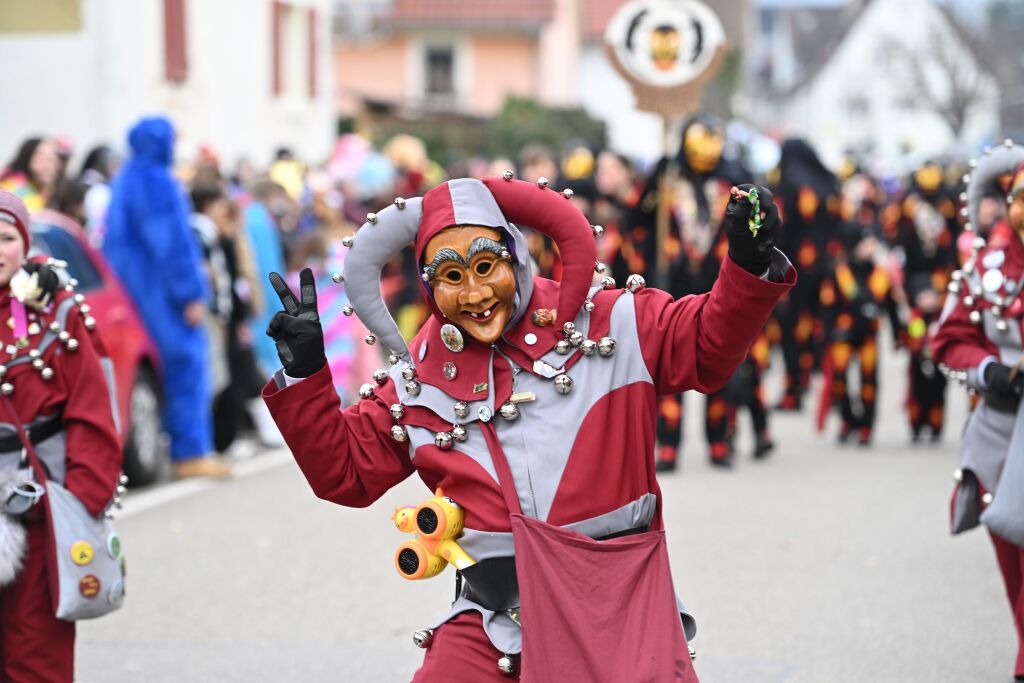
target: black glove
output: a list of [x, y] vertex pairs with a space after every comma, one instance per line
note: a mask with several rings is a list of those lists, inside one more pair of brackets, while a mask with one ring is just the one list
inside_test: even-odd
[[54, 297], [61, 286], [59, 277], [55, 270], [44, 264], [30, 261], [23, 264], [22, 268], [31, 276], [34, 272], [37, 276], [37, 281], [41, 292], [39, 296], [29, 303], [38, 308], [43, 309], [52, 302]]
[[1024, 391], [1024, 375], [1018, 372], [1014, 374], [1013, 369], [999, 362], [990, 362], [984, 370], [983, 377], [986, 388], [985, 391], [987, 395], [1003, 401], [1017, 402]]
[[[748, 222], [751, 214], [751, 204], [748, 198], [732, 193], [726, 209], [723, 223], [729, 243], [729, 256], [739, 265], [752, 274], [760, 277], [768, 271], [772, 258], [774, 243], [778, 236], [780, 221], [771, 190], [757, 185], [762, 216], [762, 224], [755, 237], [750, 230]], [[739, 191], [748, 192], [756, 186], [749, 184], [738, 185]]]
[[285, 309], [276, 313], [269, 324], [266, 333], [276, 341], [278, 354], [286, 373], [291, 377], [302, 378], [312, 375], [326, 364], [323, 334], [318, 315], [316, 291], [312, 271], [308, 267], [300, 273], [301, 303], [277, 272], [270, 273], [269, 278]]

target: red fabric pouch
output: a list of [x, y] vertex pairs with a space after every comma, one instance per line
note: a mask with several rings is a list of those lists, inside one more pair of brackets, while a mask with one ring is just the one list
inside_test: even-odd
[[599, 542], [584, 535], [523, 515], [508, 464], [492, 427], [483, 428], [505, 499], [509, 507], [516, 554], [516, 564], [521, 602], [520, 618], [523, 630], [521, 682], [575, 681], [629, 683], [699, 682], [688, 653], [671, 577], [664, 531], [660, 529]]

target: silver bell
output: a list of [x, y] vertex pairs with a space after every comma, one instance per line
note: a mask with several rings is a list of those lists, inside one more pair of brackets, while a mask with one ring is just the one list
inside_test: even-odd
[[395, 403], [390, 406], [389, 411], [391, 415], [396, 421], [402, 419], [405, 414], [405, 410], [404, 406], [400, 403]]
[[83, 294], [75, 294], [73, 298], [74, 302], [79, 305], [83, 304], [85, 302], [85, 298]]
[[634, 293], [645, 288], [646, 286], [646, 282], [642, 275], [637, 274], [633, 274], [628, 277], [626, 285], [627, 289], [631, 292]]
[[343, 315], [348, 316], [350, 316], [354, 314], [354, 308], [350, 305], [345, 305], [342, 310]]
[[584, 337], [582, 333], [577, 330], [573, 332], [569, 335], [568, 340], [569, 344], [574, 347], [579, 347], [583, 341]]
[[953, 478], [955, 482], [961, 482], [963, 478], [963, 473], [962, 469], [956, 469], [953, 474]]
[[561, 193], [565, 199], [569, 199], [574, 196], [574, 193], [572, 189], [566, 188]]
[[517, 405], [511, 402], [506, 402], [500, 407], [499, 411], [502, 417], [508, 421], [512, 421], [518, 418], [519, 412]]
[[395, 366], [400, 362], [400, 358], [396, 353], [391, 353], [388, 357], [388, 362], [391, 366]]
[[564, 340], [559, 340], [555, 345], [554, 349], [556, 353], [562, 355], [566, 355], [571, 352], [571, 347], [568, 341]]
[[119, 477], [118, 482], [121, 485], [126, 486], [129, 482], [129, 478], [126, 474], [122, 473]]
[[376, 337], [374, 335], [370, 334], [365, 337], [365, 340], [366, 344], [370, 345], [374, 345], [376, 341]]
[[7, 396], [9, 396], [14, 393], [14, 388], [13, 384], [4, 382], [0, 387], [0, 394]]
[[425, 649], [429, 647], [432, 641], [433, 635], [433, 630], [429, 629], [423, 629], [413, 632], [413, 642], [418, 648]]
[[88, 315], [91, 311], [91, 306], [87, 304], [84, 304], [80, 306], [80, 312], [84, 315]]
[[982, 495], [982, 503], [985, 505], [990, 505], [993, 500], [993, 495], [991, 492], [987, 492]]
[[438, 432], [435, 436], [435, 445], [442, 450], [450, 450], [453, 446], [454, 440], [452, 434], [448, 432]]
[[393, 439], [397, 442], [406, 442], [408, 439], [408, 433], [405, 426], [401, 425], [394, 425], [391, 429], [391, 435]]
[[340, 284], [344, 282], [344, 277], [341, 272], [337, 272], [332, 275], [332, 281], [337, 284]]
[[1008, 331], [1008, 324], [1005, 319], [1000, 318], [996, 322], [996, 327], [997, 331], [1004, 333]]
[[383, 369], [378, 369], [373, 372], [372, 377], [375, 383], [379, 386], [383, 386], [387, 382], [389, 375], [387, 371]]
[[584, 304], [584, 308], [588, 313], [593, 311], [595, 307], [595, 304], [589, 299], [587, 299]]
[[402, 369], [401, 373], [403, 378], [407, 380], [412, 380], [416, 379], [417, 375], [416, 371], [414, 367], [410, 365]]
[[984, 248], [986, 244], [986, 240], [982, 237], [978, 236], [980, 237], [975, 237], [972, 243], [972, 249], [981, 251], [980, 250]]
[[595, 238], [599, 238], [603, 235], [604, 229], [601, 225], [592, 225], [591, 228]]
[[33, 369], [40, 370], [45, 366], [45, 362], [40, 358], [35, 358], [32, 362]]
[[40, 359], [42, 355], [40, 349], [31, 349], [28, 354], [30, 359]]
[[463, 401], [459, 401], [454, 404], [454, 414], [460, 418], [464, 418], [468, 416], [469, 412], [469, 408], [467, 402]]
[[688, 651], [691, 661], [695, 661], [697, 657], [697, 653], [695, 649], [691, 646], [688, 645]]
[[361, 385], [359, 389], [359, 393], [360, 397], [364, 399], [371, 398], [374, 394], [373, 385], [366, 383]]
[[79, 343], [77, 339], [72, 338], [67, 341], [66, 348], [72, 352], [77, 350], [79, 346]]
[[455, 441], [460, 443], [466, 441], [467, 437], [467, 431], [465, 427], [461, 425], [455, 425], [450, 432]]
[[406, 204], [406, 200], [401, 197], [396, 197], [394, 201], [395, 206], [401, 210], [405, 208]]
[[616, 283], [613, 277], [608, 276], [604, 276], [601, 280], [601, 285], [603, 290], [608, 290], [616, 288]]
[[341, 242], [344, 247], [349, 248], [353, 247], [354, 239], [354, 235], [347, 235], [342, 238]]
[[43, 380], [47, 381], [51, 380], [54, 376], [54, 371], [48, 367], [44, 367], [41, 372], [41, 376]]
[[369, 212], [366, 216], [366, 221], [371, 224], [377, 224], [377, 214], [373, 212]]
[[62, 331], [58, 334], [58, 338], [60, 342], [66, 344], [70, 339], [70, 333], [66, 331]]
[[603, 275], [607, 269], [606, 265], [599, 261], [595, 262], [595, 266], [594, 271], [598, 274]]
[[57, 320], [50, 322], [49, 329], [51, 332], [58, 333], [61, 331], [61, 325]]
[[497, 664], [500, 671], [507, 675], [513, 675], [516, 670], [515, 661], [508, 655], [504, 655], [499, 658]]
[[536, 182], [538, 186], [542, 188], [546, 188], [549, 184], [549, 180], [545, 177], [539, 177]]
[[975, 301], [972, 295], [966, 295], [963, 300], [964, 305], [968, 307], [973, 307], [975, 302]]
[[419, 382], [415, 380], [410, 380], [412, 381], [407, 381], [405, 387], [408, 394], [415, 397], [419, 395], [421, 391], [421, 386]]
[[504, 180], [509, 181], [513, 180], [514, 176], [514, 172], [508, 169], [504, 171], [502, 176]]
[[960, 290], [960, 286], [958, 282], [953, 281], [949, 283], [948, 287], [948, 291], [953, 294], [958, 294]]
[[573, 384], [572, 378], [565, 374], [560, 374], [553, 379], [555, 389], [559, 394], [566, 395], [572, 390]]
[[575, 330], [575, 326], [573, 322], [567, 322], [563, 324], [562, 331], [567, 336], [571, 335]]
[[592, 356], [598, 347], [598, 343], [592, 340], [587, 339], [582, 342], [580, 346], [581, 353], [585, 356]]
[[974, 324], [979, 324], [982, 319], [981, 313], [977, 310], [973, 310], [969, 315], [970, 322]]
[[614, 352], [616, 344], [615, 340], [609, 337], [603, 337], [598, 343], [598, 351], [601, 356], [607, 357], [611, 356]]

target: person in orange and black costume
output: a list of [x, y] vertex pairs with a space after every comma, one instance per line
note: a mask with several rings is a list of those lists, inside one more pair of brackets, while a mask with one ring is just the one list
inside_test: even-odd
[[[861, 446], [871, 445], [878, 389], [878, 335], [882, 312], [887, 313], [897, 340], [903, 328], [893, 293], [893, 284], [887, 270], [874, 262], [880, 241], [875, 230], [856, 223], [847, 223], [840, 232], [845, 249], [831, 274], [822, 281], [820, 296], [822, 322], [827, 334], [827, 357], [822, 407], [838, 406], [842, 420], [838, 439], [843, 444], [856, 432]], [[850, 396], [847, 378], [854, 359], [859, 367], [860, 379], [859, 396]]]
[[818, 365], [820, 348], [814, 337], [823, 333], [819, 323], [819, 292], [828, 270], [839, 225], [839, 187], [835, 175], [827, 169], [807, 142], [799, 139], [791, 139], [783, 142], [778, 170], [779, 182], [776, 192], [781, 204], [785, 230], [782, 236], [800, 274], [800, 281], [777, 308], [776, 315], [781, 333], [781, 343], [785, 368], [785, 393], [777, 408], [781, 410], [799, 410], [812, 373]]
[[912, 304], [906, 331], [906, 340], [910, 354], [907, 408], [913, 442], [918, 443], [927, 428], [932, 443], [940, 442], [944, 421], [946, 378], [939, 370], [932, 356], [930, 341], [931, 334], [939, 319], [943, 300], [942, 295], [933, 288], [931, 276], [927, 273], [919, 273], [908, 277], [906, 286], [908, 297]]

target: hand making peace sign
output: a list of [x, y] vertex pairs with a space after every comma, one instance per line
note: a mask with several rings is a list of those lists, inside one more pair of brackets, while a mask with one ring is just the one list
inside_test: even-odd
[[312, 272], [308, 267], [300, 272], [300, 288], [301, 300], [297, 299], [294, 294], [278, 273], [270, 272], [269, 279], [285, 309], [276, 313], [269, 323], [266, 333], [276, 341], [278, 354], [286, 372], [290, 377], [302, 378], [310, 376], [326, 364], [323, 334], [319, 320], [316, 291]]

